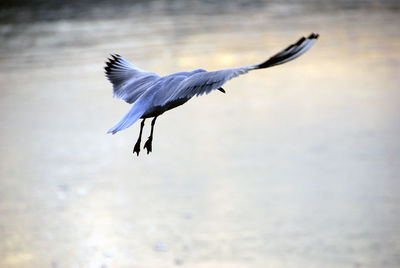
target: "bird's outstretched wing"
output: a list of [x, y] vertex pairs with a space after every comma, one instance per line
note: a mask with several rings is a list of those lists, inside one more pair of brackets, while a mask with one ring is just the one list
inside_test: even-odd
[[106, 66], [104, 67], [106, 76], [113, 86], [113, 93], [114, 97], [122, 99], [128, 103], [133, 103], [150, 87], [160, 78], [156, 73], [143, 71], [136, 67], [128, 61], [123, 58], [117, 54], [111, 56], [107, 63], [106, 61]]
[[301, 55], [309, 49], [319, 36], [320, 35], [312, 33], [307, 38], [303, 37], [293, 44], [273, 56], [264, 62], [259, 64], [237, 68], [208, 72], [201, 72], [193, 74], [182, 81], [171, 94], [169, 97], [164, 99], [163, 105], [174, 100], [184, 98], [190, 98], [196, 95], [197, 96], [207, 94], [213, 90], [218, 89], [226, 82], [231, 79], [242, 74], [244, 74], [251, 70], [267, 68], [287, 62], [296, 58]]

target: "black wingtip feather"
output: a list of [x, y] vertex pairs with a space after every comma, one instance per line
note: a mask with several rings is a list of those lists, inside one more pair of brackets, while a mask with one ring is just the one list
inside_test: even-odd
[[112, 57], [114, 61], [118, 61], [119, 59], [120, 58], [115, 55], [112, 55]]
[[[287, 47], [287, 48], [271, 57], [266, 61], [254, 67], [256, 69], [260, 69], [270, 67], [284, 63], [285, 61], [286, 60], [295, 55], [299, 52], [299, 47], [307, 40], [318, 39], [319, 35], [320, 34], [312, 33], [306, 38], [304, 37], [301, 38], [295, 43]], [[291, 51], [289, 53], [289, 50], [293, 50]], [[298, 56], [302, 54], [302, 53], [298, 55]]]
[[320, 34], [312, 33], [308, 36], [308, 39], [318, 39], [319, 35]]
[[116, 63], [120, 62], [120, 60], [121, 56], [118, 54], [110, 54], [110, 57], [108, 57], [106, 63], [105, 61], [106, 66], [104, 68], [106, 74], [109, 75], [112, 71], [113, 68]]
[[293, 46], [298, 46], [306, 40], [306, 39], [304, 36], [300, 38]]

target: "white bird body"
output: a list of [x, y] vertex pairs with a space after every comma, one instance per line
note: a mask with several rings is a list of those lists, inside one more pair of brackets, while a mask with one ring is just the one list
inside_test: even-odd
[[134, 151], [139, 155], [142, 129], [146, 118], [154, 117], [152, 124], [151, 135], [145, 145], [149, 153], [151, 150], [151, 145], [153, 129], [156, 117], [167, 111], [185, 103], [194, 96], [198, 96], [209, 93], [213, 90], [217, 89], [223, 92], [222, 85], [229, 80], [239, 75], [244, 74], [251, 70], [267, 68], [287, 62], [299, 56], [309, 49], [320, 35], [312, 33], [308, 38], [303, 37], [294, 44], [289, 46], [284, 50], [276, 54], [263, 63], [254, 65], [209, 72], [203, 69], [199, 69], [189, 72], [179, 72], [161, 77], [155, 73], [151, 72], [146, 72], [136, 67], [129, 62], [118, 55], [113, 55], [105, 68], [107, 77], [113, 85], [114, 97], [120, 98], [129, 103], [133, 103], [133, 105], [127, 114], [114, 126], [107, 133], [113, 134], [129, 127], [142, 117], [143, 119], [139, 138]]

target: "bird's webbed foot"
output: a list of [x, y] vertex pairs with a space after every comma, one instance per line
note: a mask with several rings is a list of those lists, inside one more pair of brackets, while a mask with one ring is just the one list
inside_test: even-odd
[[133, 154], [136, 153], [138, 157], [140, 150], [140, 140], [138, 140], [135, 145], [133, 150]]
[[151, 135], [145, 143], [143, 148], [146, 149], [147, 149], [147, 153], [148, 155], [151, 151], [152, 153], [152, 138]]

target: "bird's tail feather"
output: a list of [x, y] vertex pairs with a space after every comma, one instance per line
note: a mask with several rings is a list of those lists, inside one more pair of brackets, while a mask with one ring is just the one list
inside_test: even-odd
[[114, 134], [129, 127], [137, 121], [152, 105], [152, 101], [154, 97], [155, 93], [151, 92], [147, 94], [145, 93], [140, 97], [136, 101], [133, 105], [129, 111], [117, 124], [107, 131], [107, 134], [110, 133]]
[[138, 110], [136, 106], [135, 108], [135, 104], [124, 117], [115, 125], [107, 131], [107, 134], [111, 133], [114, 134], [118, 132], [127, 128], [133, 124], [143, 115], [143, 111], [142, 110]]

